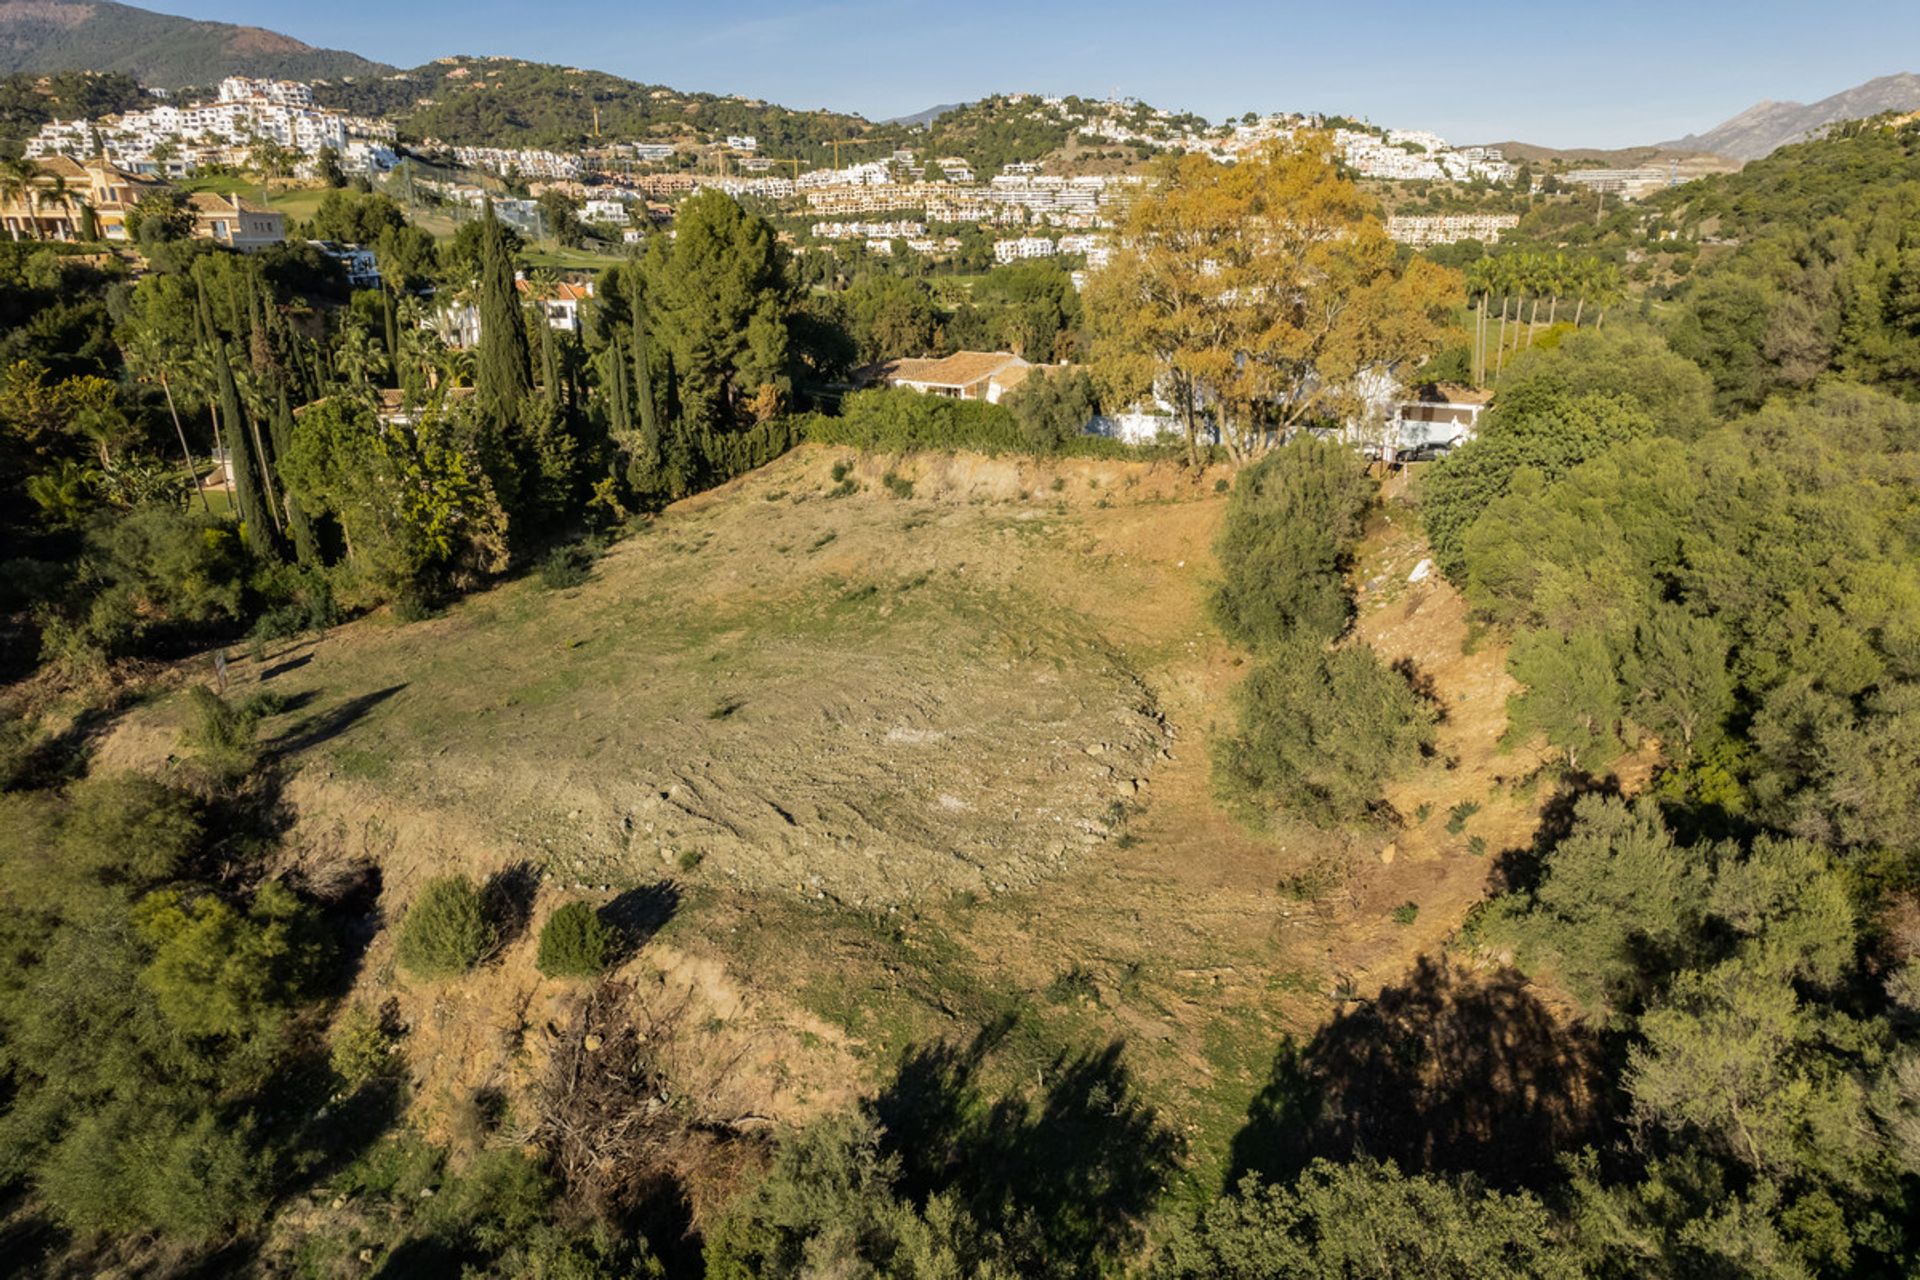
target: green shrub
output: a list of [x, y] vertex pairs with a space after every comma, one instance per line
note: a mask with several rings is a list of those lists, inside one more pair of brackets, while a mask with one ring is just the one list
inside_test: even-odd
[[167, 880], [176, 874], [200, 847], [204, 831], [195, 799], [158, 781], [137, 775], [119, 775], [84, 780], [69, 790], [70, 807], [60, 834], [61, 853], [75, 869], [86, 869], [105, 881], [138, 884]]
[[334, 1026], [330, 1040], [329, 1063], [335, 1075], [348, 1092], [392, 1072], [395, 1039], [379, 1014], [364, 1004], [354, 1004], [345, 1011]]
[[806, 438], [822, 444], [854, 447], [871, 452], [898, 453], [916, 449], [966, 450], [990, 454], [1039, 454], [1062, 456], [1125, 458], [1153, 455], [1117, 440], [1093, 436], [1063, 437], [1048, 427], [1031, 434], [1005, 405], [927, 395], [903, 388], [855, 392], [844, 399], [841, 416], [812, 415], [803, 421]]
[[1404, 926], [1413, 924], [1419, 915], [1419, 905], [1410, 901], [1395, 908], [1391, 913], [1391, 917], [1396, 924]]
[[1468, 800], [1458, 803], [1450, 808], [1448, 820], [1445, 829], [1449, 835], [1459, 835], [1464, 831], [1467, 820], [1480, 811], [1479, 802]]
[[1238, 721], [1236, 731], [1217, 740], [1212, 759], [1214, 788], [1223, 802], [1257, 825], [1275, 811], [1286, 810], [1324, 826], [1359, 820], [1378, 809], [1383, 782], [1412, 763], [1431, 738], [1434, 713], [1399, 674], [1384, 666], [1370, 648], [1354, 645], [1330, 653], [1312, 641], [1296, 640], [1256, 667], [1232, 695]]
[[480, 893], [465, 875], [450, 875], [429, 882], [402, 921], [396, 941], [396, 959], [403, 968], [421, 978], [452, 977], [473, 968], [495, 943], [495, 931], [485, 912]]
[[1298, 632], [1327, 641], [1346, 629], [1350, 611], [1343, 575], [1375, 490], [1357, 453], [1343, 445], [1303, 436], [1242, 471], [1231, 490], [1225, 519], [1215, 545], [1223, 575], [1210, 603], [1214, 619], [1231, 641], [1256, 650], [1283, 644]]
[[908, 499], [912, 497], [914, 492], [914, 481], [900, 476], [896, 472], [888, 471], [883, 478], [883, 485], [899, 499]]
[[601, 919], [593, 907], [586, 902], [574, 901], [556, 908], [548, 917], [542, 929], [538, 947], [537, 966], [542, 974], [551, 977], [590, 977], [598, 975], [612, 962], [619, 950], [620, 939], [618, 931]]
[[594, 557], [591, 549], [577, 544], [555, 548], [541, 561], [538, 572], [542, 585], [549, 589], [560, 590], [584, 585], [590, 578]]

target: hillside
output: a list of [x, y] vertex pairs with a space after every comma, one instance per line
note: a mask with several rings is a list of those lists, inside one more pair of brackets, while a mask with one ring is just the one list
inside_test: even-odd
[[1888, 111], [1905, 112], [1920, 109], [1920, 74], [1902, 73], [1877, 78], [1813, 103], [1762, 101], [1702, 134], [1692, 134], [1661, 146], [1681, 150], [1708, 151], [1744, 160], [1760, 159], [1786, 143], [1803, 140], [1818, 128], [1835, 122], [1871, 117]]
[[498, 57], [448, 56], [383, 79], [324, 86], [316, 94], [325, 104], [356, 112], [393, 116], [407, 137], [455, 144], [518, 147], [577, 147], [591, 145], [596, 136], [609, 140], [712, 141], [733, 133], [755, 135], [763, 151], [782, 156], [803, 153], [815, 160], [831, 140], [861, 137], [874, 127], [861, 117], [825, 111], [796, 111], [755, 99], [678, 91], [668, 86], [642, 83], [604, 72]]
[[125, 73], [150, 86], [171, 88], [211, 84], [230, 74], [309, 80], [378, 75], [391, 69], [350, 52], [318, 48], [263, 28], [188, 19], [103, 0], [0, 0], [0, 74], [84, 70]]
[[[1227, 499], [1175, 466], [922, 455], [885, 460], [811, 447], [673, 509], [564, 593], [511, 584], [415, 627], [368, 620], [243, 666], [239, 680], [277, 693], [291, 710], [268, 727], [299, 817], [289, 850], [305, 877], [375, 864], [391, 918], [435, 875], [531, 866], [546, 900], [648, 901], [657, 933], [621, 976], [655, 1008], [686, 1002], [669, 1058], [704, 1076], [675, 1083], [730, 1113], [804, 1122], [885, 1079], [908, 1047], [1018, 1018], [978, 1067], [990, 1080], [1025, 1083], [1083, 1044], [1128, 1043], [1119, 1079], [1131, 1079], [1186, 1148], [1173, 1177], [1196, 1194], [1212, 1193], [1282, 1035], [1309, 1033], [1335, 1010], [1336, 974], [1370, 992], [1459, 924], [1487, 875], [1444, 816], [1460, 800], [1486, 805], [1472, 831], [1500, 847], [1525, 842], [1537, 807], [1501, 785], [1533, 766], [1531, 751], [1495, 752], [1509, 682], [1498, 645], [1463, 654], [1464, 610], [1445, 584], [1405, 582], [1424, 550], [1403, 521], [1383, 521], [1365, 556], [1361, 632], [1388, 657], [1416, 661], [1454, 710], [1439, 759], [1405, 779], [1404, 807], [1432, 802], [1381, 861], [1378, 835], [1284, 826], [1267, 838], [1240, 829], [1211, 800], [1206, 759], [1225, 691], [1243, 672], [1204, 616], [1213, 540]], [[519, 1097], [531, 1071], [485, 1029], [561, 998], [519, 944], [455, 1017], [434, 985], [394, 978], [385, 937], [362, 971], [366, 999], [394, 998], [421, 1041], [420, 1117], [430, 1124], [449, 1094], [493, 1084]], [[169, 698], [124, 719], [102, 752], [110, 767], [143, 767], [175, 751], [185, 699]], [[1324, 874], [1331, 861], [1352, 865], [1318, 902], [1274, 884]], [[1395, 924], [1390, 913], [1408, 900], [1423, 906], [1417, 925]], [[906, 499], [881, 482], [896, 472], [913, 480]], [[859, 490], [833, 496], [845, 467]]]
[[1610, 149], [1596, 148], [1555, 148], [1511, 140], [1483, 145], [1500, 149], [1509, 160], [1536, 163], [1562, 163], [1571, 167], [1633, 168], [1676, 161], [1689, 166], [1712, 165], [1719, 168], [1738, 167], [1731, 162], [1706, 152], [1683, 149], [1676, 146], [1646, 146]]

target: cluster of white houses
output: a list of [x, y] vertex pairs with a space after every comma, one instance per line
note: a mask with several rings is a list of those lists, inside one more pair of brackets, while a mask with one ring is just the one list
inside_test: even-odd
[[298, 82], [229, 77], [222, 81], [215, 101], [180, 105], [164, 102], [151, 108], [96, 120], [51, 121], [24, 145], [24, 155], [33, 160], [62, 156], [83, 160], [104, 156], [117, 166], [136, 172], [182, 178], [203, 165], [247, 163], [258, 146], [267, 142], [303, 157], [316, 158], [324, 148], [336, 152], [344, 168], [379, 171], [392, 167], [394, 127], [390, 122], [349, 115], [315, 106], [310, 86]]

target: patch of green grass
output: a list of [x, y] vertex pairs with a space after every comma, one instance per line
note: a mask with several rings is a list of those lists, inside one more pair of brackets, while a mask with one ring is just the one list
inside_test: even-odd
[[1448, 834], [1459, 835], [1464, 831], [1468, 819], [1480, 811], [1481, 807], [1477, 801], [1466, 800], [1451, 807], [1448, 820], [1445, 828]]
[[900, 476], [892, 470], [883, 475], [883, 484], [897, 499], [910, 499], [914, 493], [914, 481]]
[[809, 547], [808, 551], [816, 551], [825, 547], [837, 539], [837, 532], [833, 530], [827, 530], [816, 537]]
[[1393, 909], [1390, 916], [1395, 924], [1403, 926], [1411, 925], [1417, 920], [1420, 909], [1417, 903], [1408, 901]]
[[392, 773], [392, 762], [387, 757], [370, 751], [354, 748], [340, 750], [333, 757], [334, 766], [342, 774], [350, 778], [369, 781], [377, 781], [387, 779]]

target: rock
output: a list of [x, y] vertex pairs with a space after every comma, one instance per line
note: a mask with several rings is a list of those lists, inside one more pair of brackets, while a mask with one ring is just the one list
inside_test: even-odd
[[1383, 865], [1391, 865], [1397, 856], [1397, 842], [1390, 842], [1380, 851], [1379, 858]]
[[587, 1052], [591, 1053], [596, 1052], [602, 1047], [603, 1041], [602, 1037], [596, 1034], [588, 1034], [583, 1041], [583, 1045]]

